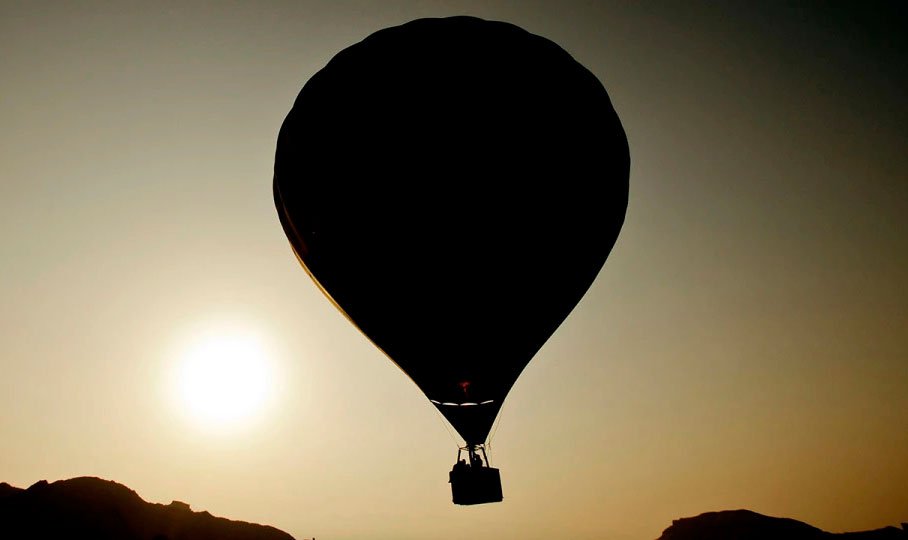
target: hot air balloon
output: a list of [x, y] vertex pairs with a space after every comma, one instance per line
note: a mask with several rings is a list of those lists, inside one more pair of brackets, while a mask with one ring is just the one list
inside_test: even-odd
[[274, 198], [280, 221], [299, 261], [333, 304], [405, 373], [463, 438], [470, 463], [459, 460], [450, 476], [455, 503], [469, 504], [502, 500], [498, 470], [481, 461], [487, 438], [506, 396], [523, 369], [585, 294], [611, 251], [623, 223], [628, 200], [629, 154], [626, 135], [600, 80], [555, 43], [508, 23], [468, 17], [421, 19], [379, 31], [340, 52], [305, 83], [279, 132], [274, 169]]

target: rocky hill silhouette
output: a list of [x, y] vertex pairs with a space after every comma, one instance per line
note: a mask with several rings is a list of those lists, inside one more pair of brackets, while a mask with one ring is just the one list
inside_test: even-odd
[[908, 524], [902, 522], [902, 528], [890, 527], [867, 531], [842, 533], [830, 533], [794, 519], [771, 517], [747, 510], [734, 510], [704, 513], [699, 516], [674, 520], [671, 526], [664, 531], [658, 540], [908, 540]]
[[115, 482], [93, 477], [80, 477], [51, 483], [41, 480], [25, 490], [0, 482], [0, 539], [42, 539], [87, 538], [98, 540], [294, 540], [290, 535], [272, 527], [215, 517], [207, 512], [193, 512], [187, 503], [175, 501], [168, 505], [147, 503], [134, 491]]

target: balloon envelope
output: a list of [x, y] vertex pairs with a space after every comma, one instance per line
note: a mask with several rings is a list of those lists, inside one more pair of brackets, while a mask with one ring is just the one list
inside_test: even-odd
[[467, 17], [418, 20], [378, 32], [339, 53], [306, 83], [280, 130], [275, 161], [274, 196], [281, 223], [300, 261], [326, 294], [371, 341], [386, 353], [414, 382], [471, 445], [484, 443], [506, 395], [523, 369], [586, 292], [608, 256], [624, 220], [628, 194], [629, 154], [625, 134], [603, 86], [590, 72], [554, 43], [510, 24]]

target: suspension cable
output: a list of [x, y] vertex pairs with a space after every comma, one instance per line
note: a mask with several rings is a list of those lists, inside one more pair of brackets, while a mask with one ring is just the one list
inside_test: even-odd
[[491, 432], [488, 438], [488, 444], [492, 444], [491, 443], [494, 437], [497, 432], [499, 425], [500, 427], [501, 420], [504, 414], [504, 411], [507, 405], [507, 400], [502, 405], [502, 406], [493, 425]]
[[436, 408], [433, 403], [432, 408], [438, 416], [440, 421], [459, 450], [462, 446], [459, 441], [451, 427], [447, 421], [441, 413], [437, 407]]

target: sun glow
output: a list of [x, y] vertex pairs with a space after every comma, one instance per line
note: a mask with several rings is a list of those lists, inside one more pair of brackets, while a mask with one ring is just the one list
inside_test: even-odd
[[253, 336], [237, 333], [223, 333], [200, 337], [187, 347], [180, 360], [176, 381], [182, 410], [196, 423], [204, 427], [229, 427], [247, 423], [263, 410], [273, 392], [273, 384], [269, 358], [261, 342]]

